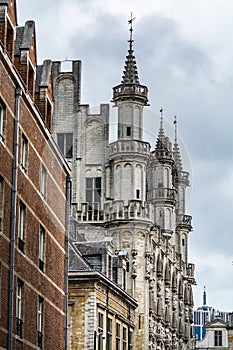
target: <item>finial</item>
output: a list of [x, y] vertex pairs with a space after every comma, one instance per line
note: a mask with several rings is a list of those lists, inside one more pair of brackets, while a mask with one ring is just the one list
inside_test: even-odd
[[160, 128], [162, 131], [163, 127], [163, 107], [161, 107], [160, 112]]
[[177, 118], [175, 115], [174, 119], [175, 133], [175, 138], [174, 142], [177, 143]]
[[129, 39], [130, 46], [130, 50], [132, 50], [133, 41], [132, 36], [133, 30], [132, 23], [136, 18], [135, 16], [133, 19], [132, 13], [131, 11], [131, 16], [130, 20], [128, 20], [129, 25], [130, 23], [130, 30], [129, 28], [130, 34], [130, 41]]

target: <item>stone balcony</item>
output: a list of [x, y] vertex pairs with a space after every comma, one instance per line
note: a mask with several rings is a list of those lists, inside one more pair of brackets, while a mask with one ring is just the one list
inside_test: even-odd
[[113, 88], [113, 100], [114, 102], [119, 101], [129, 100], [130, 99], [142, 101], [145, 106], [147, 104], [148, 100], [148, 89], [146, 86], [137, 84], [121, 84]]
[[177, 214], [177, 222], [176, 220], [177, 225], [188, 226], [186, 227], [192, 228], [192, 224], [191, 226], [192, 222], [191, 223], [192, 219], [192, 216], [188, 215], [179, 214], [178, 216]]
[[149, 200], [171, 200], [175, 201], [176, 197], [176, 191], [175, 189], [167, 188], [157, 188], [159, 189], [155, 189], [148, 191], [147, 198]]
[[114, 142], [109, 145], [110, 151], [110, 157], [113, 157], [123, 153], [127, 154], [130, 153], [131, 155], [135, 153], [136, 154], [144, 155], [149, 156], [150, 152], [150, 144], [146, 142], [135, 140], [121, 140]]
[[128, 205], [124, 205], [124, 201], [119, 200], [117, 201], [113, 201], [104, 204], [104, 210], [100, 210], [96, 207], [94, 208], [88, 209], [88, 203], [82, 203], [80, 210], [77, 210], [76, 219], [82, 222], [102, 222], [102, 223], [111, 221], [137, 220], [148, 221], [152, 221], [153, 215], [153, 208], [149, 203], [145, 203], [143, 207], [141, 201], [135, 200], [129, 201]]

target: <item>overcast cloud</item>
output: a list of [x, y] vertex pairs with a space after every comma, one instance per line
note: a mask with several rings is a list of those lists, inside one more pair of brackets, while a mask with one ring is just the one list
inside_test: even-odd
[[232, 20], [233, 6], [232, 0], [159, 0], [155, 1], [95, 0], [40, 0], [18, 0], [18, 24], [23, 25], [28, 18], [36, 21], [37, 39], [38, 63], [48, 58], [55, 60], [74, 59], [82, 59], [82, 103], [88, 103], [92, 106], [110, 102], [112, 95], [112, 87], [120, 83], [124, 63], [128, 48], [128, 21], [131, 11], [136, 18], [134, 25], [134, 49], [141, 83], [149, 87], [150, 110], [145, 114], [145, 129], [154, 146], [158, 123], [157, 119], [152, 130], [150, 126], [151, 114], [158, 115], [159, 108], [163, 105], [166, 119], [165, 128], [169, 136], [173, 140], [172, 126], [174, 115], [178, 116], [178, 127], [184, 162], [191, 173], [192, 179], [187, 213], [193, 216], [193, 230], [190, 234], [190, 248], [189, 261], [196, 263], [196, 275], [197, 285], [194, 289], [195, 307], [202, 305], [203, 285], [207, 286], [207, 303], [221, 310], [233, 311], [233, 268], [232, 264], [233, 226], [233, 123], [232, 118], [233, 102], [233, 24]]

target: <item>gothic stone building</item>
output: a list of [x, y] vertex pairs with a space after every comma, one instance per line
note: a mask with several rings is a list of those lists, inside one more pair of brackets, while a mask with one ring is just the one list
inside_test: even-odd
[[[100, 113], [91, 114], [88, 105], [80, 104], [81, 61], [73, 61], [72, 71], [68, 72], [61, 71], [61, 62], [53, 62], [53, 85], [55, 101], [53, 119], [53, 135], [72, 169], [72, 213], [71, 234], [74, 241], [89, 244], [96, 242], [98, 252], [98, 243], [109, 238], [114, 249], [105, 262], [105, 268], [103, 272], [117, 284], [121, 284], [119, 275], [108, 276], [113, 261], [122, 251], [126, 255], [127, 261], [124, 272], [125, 283], [121, 287], [137, 301], [133, 349], [141, 350], [158, 349], [163, 350], [190, 349], [190, 325], [193, 320], [193, 309], [192, 286], [194, 279], [194, 265], [188, 262], [188, 237], [191, 230], [191, 217], [186, 214], [185, 201], [186, 189], [189, 184], [189, 173], [183, 170], [180, 152], [176, 136], [173, 147], [164, 131], [162, 114], [155, 149], [151, 149], [150, 143], [143, 141], [143, 109], [148, 105], [148, 88], [139, 82], [135, 58], [132, 45], [133, 41], [131, 36], [121, 83], [113, 88], [113, 96], [112, 101], [118, 111], [118, 136], [115, 142], [109, 143], [109, 105], [105, 104], [100, 105]], [[106, 339], [99, 345], [98, 350], [106, 348]], [[90, 347], [94, 349], [94, 336]]]
[[64, 293], [65, 287], [65, 259], [66, 193], [66, 184], [70, 171], [59, 149], [51, 136], [52, 118], [52, 102], [51, 65], [46, 62], [42, 68], [37, 71], [35, 23], [31, 21], [26, 22], [21, 28], [17, 24], [16, 0], [0, 0], [0, 349], [55, 349], [60, 350], [64, 349], [65, 339], [64, 329], [65, 313]]

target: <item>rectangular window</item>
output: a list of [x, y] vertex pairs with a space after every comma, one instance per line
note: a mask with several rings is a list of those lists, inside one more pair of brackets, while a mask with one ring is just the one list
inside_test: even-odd
[[3, 210], [4, 204], [3, 206], [4, 202], [4, 180], [0, 175], [0, 231], [2, 231], [3, 227], [2, 228], [3, 218]]
[[22, 337], [23, 319], [23, 282], [20, 280], [19, 279], [17, 283], [16, 302], [16, 333], [21, 339]]
[[57, 136], [58, 145], [61, 151], [66, 158], [72, 158], [73, 154], [73, 133], [58, 133]]
[[46, 199], [47, 181], [47, 171], [43, 164], [42, 163], [41, 172], [41, 194], [44, 199]]
[[120, 350], [120, 324], [118, 323], [116, 323], [116, 350]]
[[37, 322], [38, 332], [38, 346], [41, 350], [43, 346], [43, 315], [44, 301], [42, 297], [39, 297], [38, 302], [38, 318]]
[[4, 141], [4, 133], [5, 119], [6, 109], [2, 102], [0, 100], [0, 141]]
[[22, 135], [21, 152], [21, 166], [22, 170], [26, 173], [27, 171], [27, 167], [28, 151], [28, 141], [26, 137], [24, 136], [26, 135]]
[[26, 206], [21, 202], [20, 201], [19, 212], [19, 218], [18, 235], [18, 247], [24, 254], [25, 238], [25, 222], [26, 210]]
[[127, 328], [125, 327], [123, 327], [123, 331], [122, 344], [122, 350], [126, 350], [127, 348]]
[[129, 335], [129, 350], [133, 350], [133, 331], [130, 330]]
[[140, 199], [140, 190], [138, 189], [136, 189], [136, 198], [139, 199]]
[[88, 220], [97, 220], [99, 216], [100, 207], [101, 199], [101, 177], [98, 177], [94, 178], [86, 178], [86, 201], [88, 204]]
[[98, 315], [98, 350], [103, 350], [103, 314], [99, 312]]
[[110, 318], [108, 318], [107, 323], [107, 348], [108, 350], [112, 350], [112, 319]]
[[44, 271], [45, 252], [45, 229], [41, 226], [40, 225], [39, 240], [39, 269], [42, 271]]
[[222, 346], [222, 331], [214, 331], [214, 346]]
[[127, 136], [131, 136], [131, 127], [127, 127], [126, 130], [126, 132]]

